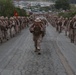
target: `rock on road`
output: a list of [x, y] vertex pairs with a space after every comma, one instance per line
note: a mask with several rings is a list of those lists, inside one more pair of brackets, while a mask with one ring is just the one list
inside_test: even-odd
[[41, 44], [41, 55], [37, 55], [34, 51], [34, 47], [32, 38], [32, 34], [30, 33], [28, 28], [26, 29], [25, 29], [15, 37], [11, 39], [5, 43], [4, 42], [1, 46], [0, 44], [0, 75], [68, 75], [58, 55], [56, 51], [57, 47], [55, 42], [57, 33], [56, 33], [51, 30], [51, 26], [48, 26], [46, 30], [46, 34]]

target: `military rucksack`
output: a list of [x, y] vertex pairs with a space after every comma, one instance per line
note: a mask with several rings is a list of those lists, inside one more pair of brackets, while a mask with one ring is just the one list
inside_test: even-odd
[[76, 21], [73, 26], [74, 29], [76, 29]]
[[70, 28], [73, 29], [73, 26], [74, 22], [72, 20], [70, 23]]
[[40, 35], [41, 33], [41, 27], [39, 26], [34, 26], [34, 33], [33, 31], [34, 35]]
[[60, 20], [59, 22], [59, 26], [62, 26], [62, 22]]

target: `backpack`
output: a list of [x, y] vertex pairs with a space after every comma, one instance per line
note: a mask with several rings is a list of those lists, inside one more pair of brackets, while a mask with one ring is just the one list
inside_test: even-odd
[[73, 26], [74, 29], [76, 29], [76, 21]]
[[34, 26], [34, 30], [33, 34], [36, 35], [36, 36], [41, 34], [41, 27], [39, 26]]
[[67, 21], [65, 21], [64, 24], [65, 27], [67, 25]]
[[73, 26], [74, 22], [72, 20], [70, 23], [70, 28], [73, 29]]
[[62, 22], [60, 20], [59, 22], [59, 26], [62, 26]]

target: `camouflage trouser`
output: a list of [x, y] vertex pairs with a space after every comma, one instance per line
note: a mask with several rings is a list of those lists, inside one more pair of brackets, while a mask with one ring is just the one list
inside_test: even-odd
[[65, 34], [67, 37], [68, 33], [68, 29], [65, 25]]
[[10, 39], [11, 35], [10, 33], [11, 29], [9, 27], [7, 30], [7, 39]]
[[3, 37], [1, 29], [0, 30], [0, 40], [1, 44], [3, 40]]
[[76, 44], [76, 27], [74, 30], [74, 41]]
[[16, 34], [19, 33], [19, 26], [17, 24], [15, 30]]
[[73, 42], [74, 44], [75, 36], [75, 31], [76, 30], [72, 29], [70, 31], [70, 36], [71, 42]]
[[58, 31], [58, 24], [56, 27], [56, 31]]
[[58, 30], [60, 34], [62, 31], [62, 26], [58, 26]]
[[40, 36], [33, 36], [34, 43], [35, 47], [36, 50], [40, 51], [40, 44], [42, 40], [42, 34], [38, 35]]
[[15, 35], [15, 28], [13, 26], [11, 29], [11, 37], [14, 37]]

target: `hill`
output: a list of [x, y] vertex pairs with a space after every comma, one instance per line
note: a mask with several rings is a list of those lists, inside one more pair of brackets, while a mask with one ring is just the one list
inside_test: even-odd
[[[55, 2], [57, 0], [13, 0], [16, 1], [51, 1]], [[76, 0], [69, 0], [70, 3], [76, 3]]]

